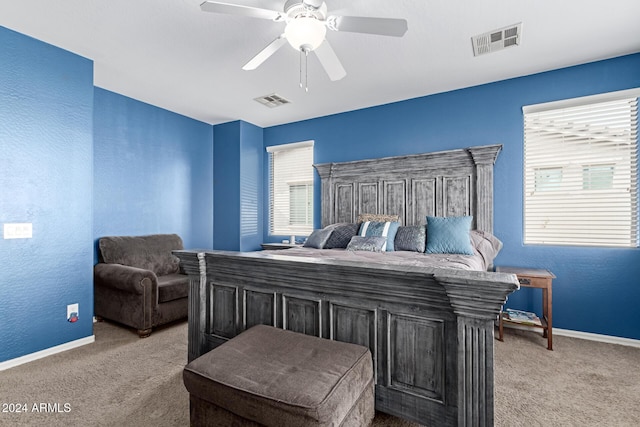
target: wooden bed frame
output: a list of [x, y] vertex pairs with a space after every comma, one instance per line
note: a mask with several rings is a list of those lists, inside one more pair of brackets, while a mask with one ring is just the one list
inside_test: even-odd
[[[225, 342], [253, 325], [264, 324], [326, 338], [368, 346], [373, 354], [376, 385], [376, 409], [423, 424], [491, 426], [494, 420], [493, 359], [494, 323], [507, 296], [520, 286], [513, 274], [420, 267], [405, 267], [292, 257], [277, 251], [243, 253], [222, 251], [186, 251], [174, 251], [190, 278], [189, 311], [189, 361]], [[379, 213], [398, 214], [404, 224], [424, 224], [426, 215], [473, 215], [476, 229], [493, 231], [493, 165], [502, 146], [494, 145], [425, 154], [352, 162], [315, 165], [322, 180], [322, 223], [355, 222], [358, 213]]]

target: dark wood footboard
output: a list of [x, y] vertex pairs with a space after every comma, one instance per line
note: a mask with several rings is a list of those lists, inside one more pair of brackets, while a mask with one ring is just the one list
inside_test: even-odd
[[189, 361], [256, 324], [264, 324], [330, 339], [368, 346], [373, 354], [376, 386], [376, 406], [378, 410], [428, 425], [493, 425], [493, 346], [494, 322], [507, 295], [519, 288], [515, 275], [458, 270], [359, 264], [343, 261], [305, 259], [265, 252], [244, 253], [217, 251], [208, 252], [174, 251], [190, 278], [189, 345]]

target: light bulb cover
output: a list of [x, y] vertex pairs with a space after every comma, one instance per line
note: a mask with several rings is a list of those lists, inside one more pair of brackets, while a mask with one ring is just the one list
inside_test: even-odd
[[287, 23], [284, 33], [287, 40], [292, 47], [297, 50], [307, 51], [312, 51], [323, 43], [326, 33], [326, 27], [323, 21], [310, 17], [300, 17], [294, 19]]

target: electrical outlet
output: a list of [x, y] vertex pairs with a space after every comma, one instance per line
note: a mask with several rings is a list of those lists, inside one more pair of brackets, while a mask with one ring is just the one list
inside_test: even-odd
[[77, 322], [79, 317], [79, 304], [77, 303], [73, 303], [75, 304], [71, 304], [67, 305], [67, 321], [73, 323]]
[[11, 239], [32, 238], [32, 223], [4, 223], [4, 239]]

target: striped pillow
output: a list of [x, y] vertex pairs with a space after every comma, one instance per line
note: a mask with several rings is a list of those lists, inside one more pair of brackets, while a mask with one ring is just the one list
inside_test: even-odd
[[386, 222], [366, 221], [361, 224], [358, 236], [382, 236], [387, 238], [387, 241], [383, 248], [383, 251], [394, 251], [394, 241], [399, 226], [399, 222]]

